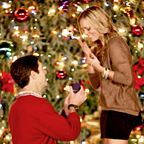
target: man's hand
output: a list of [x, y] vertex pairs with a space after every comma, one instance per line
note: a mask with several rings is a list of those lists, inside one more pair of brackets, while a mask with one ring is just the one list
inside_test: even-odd
[[66, 115], [70, 114], [69, 113], [68, 106], [70, 102], [70, 92], [69, 94], [66, 98], [64, 104], [64, 110]]
[[84, 90], [82, 86], [81, 85], [81, 89], [76, 93], [74, 93], [72, 87], [70, 87], [70, 92], [68, 96], [66, 98], [64, 104], [64, 110], [67, 116], [70, 112], [75, 112], [75, 109], [72, 107], [71, 106], [70, 110], [68, 110], [68, 106], [69, 104], [73, 104], [79, 106], [84, 102], [87, 98], [86, 92]]
[[73, 104], [79, 106], [84, 102], [87, 98], [86, 92], [84, 90], [82, 86], [81, 86], [80, 90], [76, 93], [74, 93], [72, 88], [71, 86], [70, 93], [70, 104]]

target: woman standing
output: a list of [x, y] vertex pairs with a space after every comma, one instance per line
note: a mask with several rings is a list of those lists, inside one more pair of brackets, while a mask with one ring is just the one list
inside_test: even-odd
[[99, 103], [102, 109], [100, 121], [101, 131], [101, 136], [104, 144], [127, 144], [129, 137], [130, 133], [134, 126], [138, 115], [140, 110], [135, 89], [134, 84], [133, 72], [132, 67], [132, 58], [129, 47], [125, 41], [122, 37], [118, 35], [116, 28], [112, 24], [110, 18], [106, 12], [101, 8], [96, 6], [92, 6], [87, 9], [81, 13], [78, 19], [78, 23], [81, 34], [85, 34], [89, 43], [91, 50], [86, 43], [81, 41], [80, 39], [78, 40], [82, 49], [86, 56], [88, 64], [88, 76], [92, 86], [96, 89], [101, 88], [99, 100]]

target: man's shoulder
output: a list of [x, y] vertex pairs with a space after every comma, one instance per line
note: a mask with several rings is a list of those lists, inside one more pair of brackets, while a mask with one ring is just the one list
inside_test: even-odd
[[50, 105], [50, 104], [47, 100], [42, 97], [40, 98], [41, 97], [36, 97], [32, 95], [26, 95], [28, 96], [23, 96], [16, 98], [16, 99], [12, 105], [11, 108], [18, 108], [16, 107], [21, 108], [27, 107], [28, 108], [33, 107], [37, 107], [41, 108], [42, 105]]

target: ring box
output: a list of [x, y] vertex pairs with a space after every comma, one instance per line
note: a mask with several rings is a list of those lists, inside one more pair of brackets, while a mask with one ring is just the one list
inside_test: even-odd
[[71, 83], [70, 85], [72, 86], [74, 94], [75, 93], [77, 93], [80, 89], [81, 88], [80, 83]]

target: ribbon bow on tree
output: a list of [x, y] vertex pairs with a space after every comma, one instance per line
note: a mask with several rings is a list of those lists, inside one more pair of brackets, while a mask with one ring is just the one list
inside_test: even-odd
[[2, 91], [7, 92], [14, 93], [14, 83], [13, 85], [14, 81], [11, 76], [9, 72], [8, 74], [4, 71], [3, 70], [2, 75], [0, 78], [1, 86], [1, 90], [4, 90]]
[[136, 73], [136, 70], [141, 77], [144, 72], [144, 59], [143, 61], [141, 57], [139, 57], [139, 61], [135, 66], [134, 64], [133, 69], [135, 84], [135, 88], [136, 90], [140, 90], [140, 86], [143, 86], [144, 84], [144, 78], [140, 77], [139, 79]]

